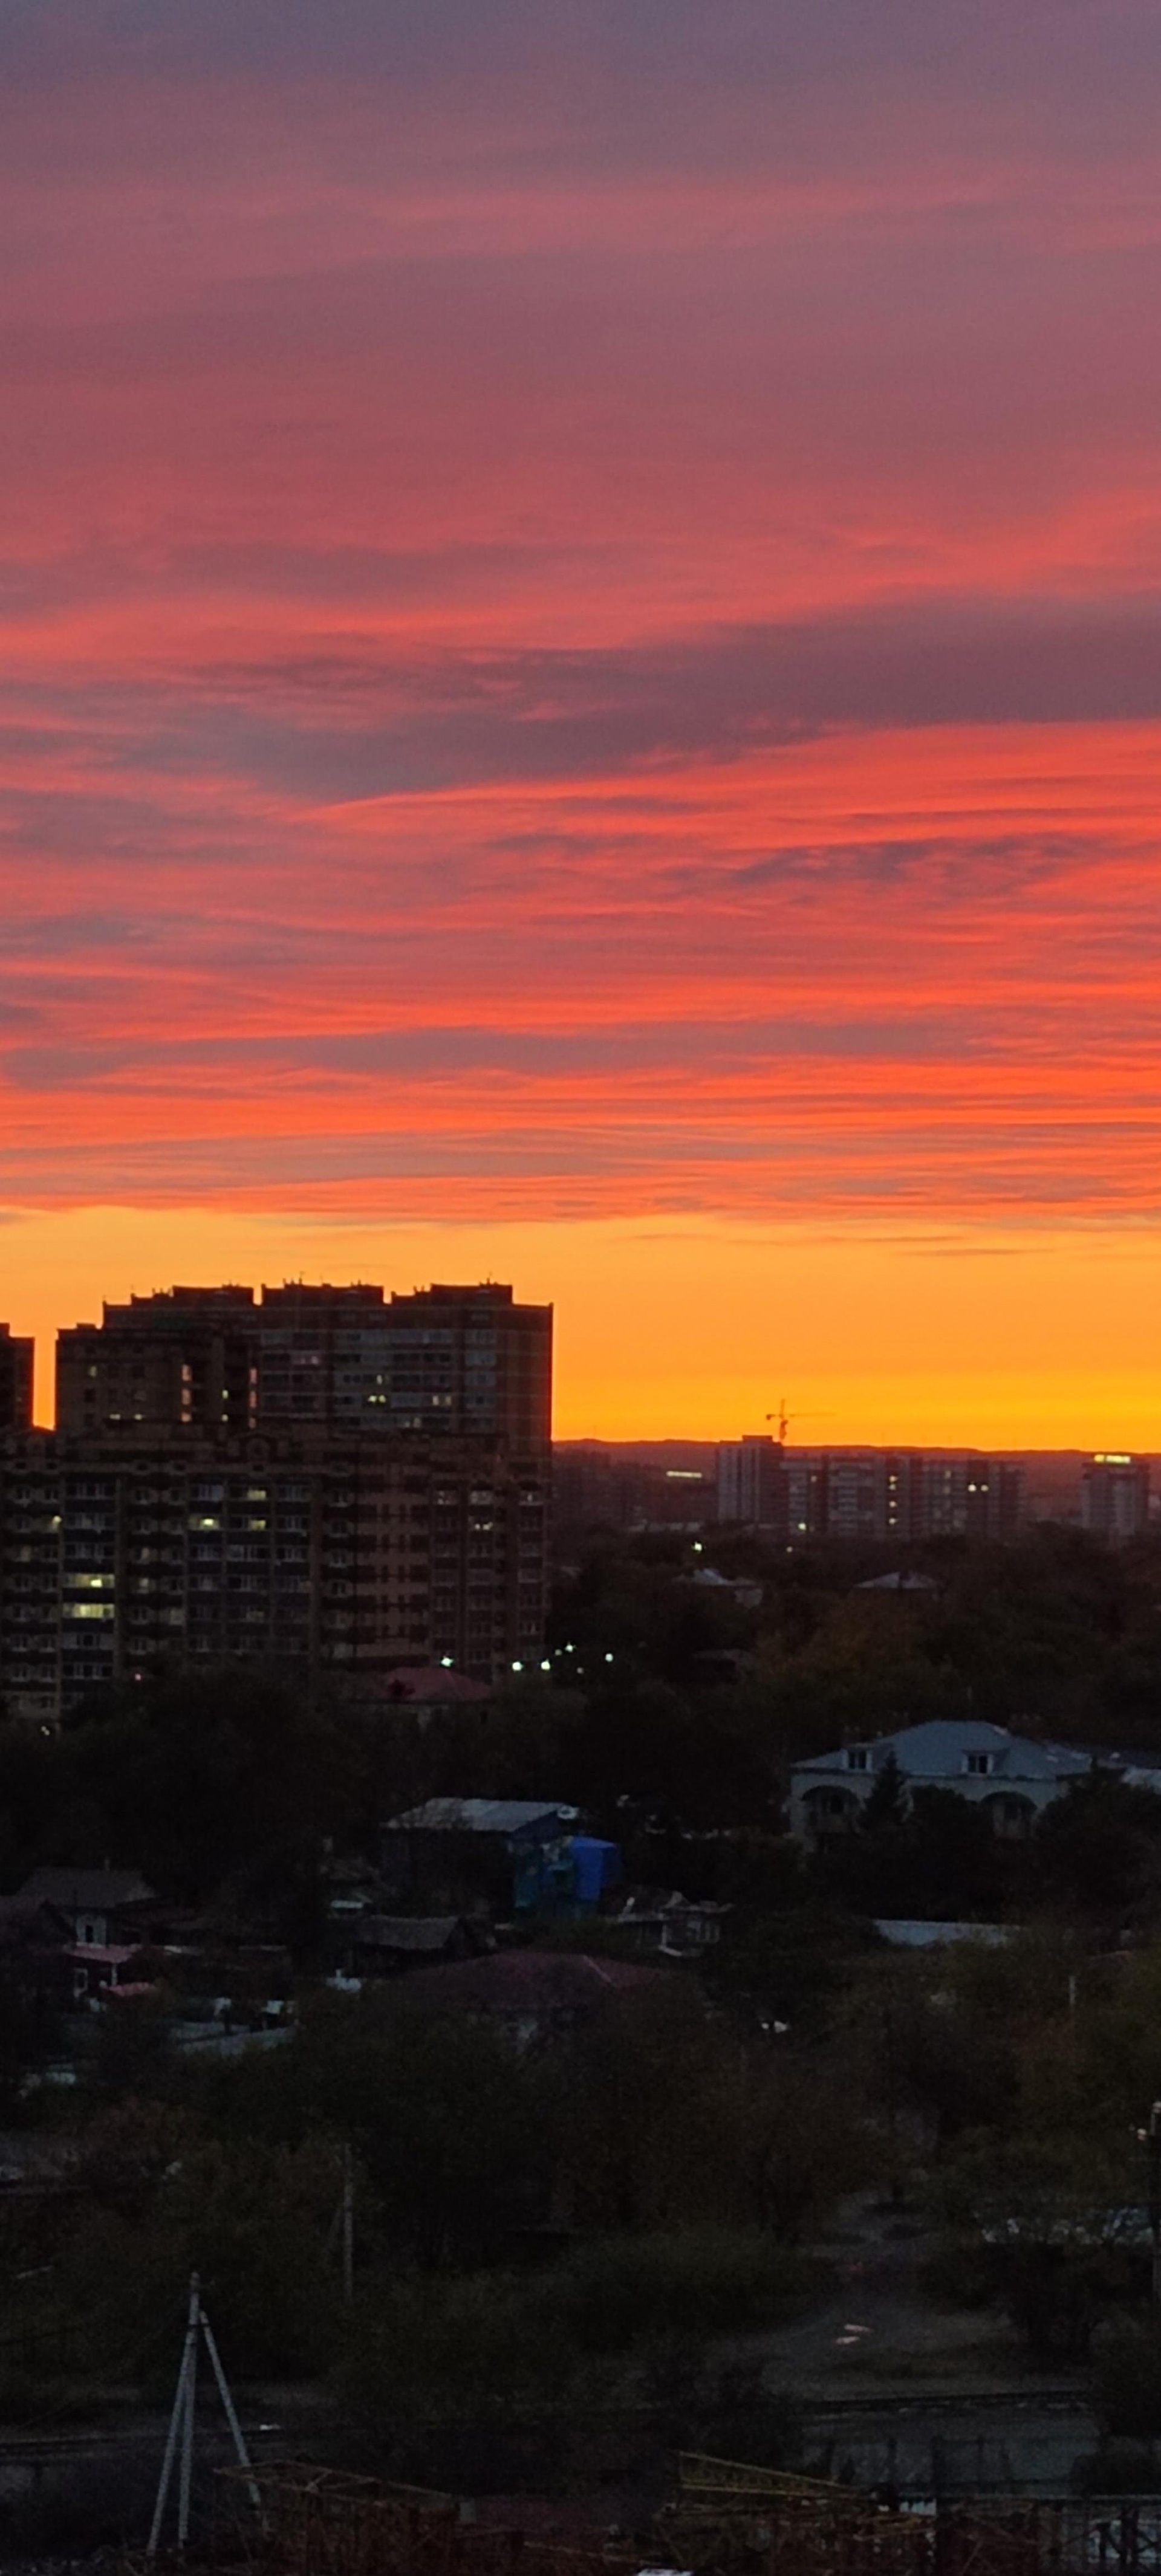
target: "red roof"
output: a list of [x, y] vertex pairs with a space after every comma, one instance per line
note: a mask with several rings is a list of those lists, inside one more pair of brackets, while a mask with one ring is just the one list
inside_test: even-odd
[[656, 1985], [667, 1972], [613, 1958], [597, 1958], [582, 1954], [527, 1949], [496, 1952], [486, 1957], [419, 1968], [407, 1979], [407, 1999], [436, 2002], [448, 2008], [516, 2016], [590, 2012], [619, 1995], [645, 1991]]

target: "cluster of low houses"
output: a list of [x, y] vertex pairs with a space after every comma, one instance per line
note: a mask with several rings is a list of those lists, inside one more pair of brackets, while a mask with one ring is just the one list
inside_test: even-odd
[[[695, 1958], [719, 1938], [726, 1907], [690, 1901], [674, 1891], [626, 1889], [618, 1846], [580, 1831], [575, 1809], [558, 1803], [444, 1798], [405, 1812], [384, 1826], [376, 1864], [328, 1859], [324, 1969], [333, 1988], [353, 1993], [369, 1982], [423, 1972], [416, 1991], [432, 2009], [462, 2009], [494, 2019], [521, 2042], [571, 2025], [611, 1994], [647, 1982], [665, 1963]], [[165, 1902], [136, 1870], [43, 1867], [0, 1904], [0, 1958], [30, 2001], [65, 2025], [148, 1996], [165, 2003], [171, 2036], [182, 2047], [227, 2054], [256, 2040], [270, 2045], [289, 2034], [295, 1976], [285, 1947]], [[520, 1937], [536, 1922], [599, 1918], [640, 1953], [640, 1961], [529, 1947]]]
[[[442, 1797], [411, 1809], [385, 1823], [374, 1863], [327, 1858], [323, 1973], [340, 1992], [406, 1974], [427, 2003], [487, 2014], [521, 2039], [571, 2023], [603, 1998], [675, 1963], [696, 1961], [720, 1940], [729, 1908], [666, 1889], [627, 1888], [619, 1846], [584, 1830], [576, 1809], [561, 1802]], [[164, 1901], [136, 1870], [43, 1867], [0, 1904], [0, 1959], [25, 1994], [46, 2012], [65, 2017], [104, 2013], [144, 1994], [165, 1999], [173, 2037], [183, 2046], [223, 2049], [286, 2037], [293, 2013], [294, 1974], [287, 1949], [252, 1926], [235, 1930]], [[937, 1721], [852, 1743], [796, 1767], [790, 1780], [789, 1829], [807, 1848], [856, 1825], [877, 1781], [892, 1767], [905, 1798], [919, 1788], [942, 1786], [983, 1807], [1000, 1837], [1025, 1834], [1045, 1807], [1093, 1769], [1093, 1755], [979, 1721]], [[526, 1933], [544, 1920], [598, 1921], [618, 1934], [618, 1957], [529, 1946]], [[883, 1924], [883, 1935], [911, 1946], [969, 1931], [1002, 1938], [994, 1927]], [[1102, 1754], [1101, 1765], [1134, 1786], [1161, 1789], [1161, 1772]]]
[[62, 2023], [146, 1998], [167, 1998], [174, 2038], [192, 2044], [203, 2036], [226, 2040], [235, 2032], [256, 2035], [286, 2026], [292, 1982], [290, 1957], [283, 1944], [224, 1926], [163, 1900], [138, 1871], [101, 1868], [40, 1867], [14, 1894], [0, 1900], [0, 1961], [37, 2013]]

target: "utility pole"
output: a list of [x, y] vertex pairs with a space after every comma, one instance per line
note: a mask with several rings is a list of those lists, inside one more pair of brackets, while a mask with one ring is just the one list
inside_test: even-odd
[[187, 2547], [190, 2527], [198, 2354], [199, 2344], [204, 2341], [240, 2467], [247, 2473], [248, 2492], [256, 2513], [261, 2514], [261, 2496], [252, 2472], [252, 2464], [210, 2323], [201, 2302], [200, 2277], [195, 2271], [190, 2280], [185, 2339], [146, 2554], [152, 2560], [158, 2552], [176, 2460], [179, 2464], [177, 2542], [180, 2549]]
[[198, 2349], [201, 2325], [200, 2276], [195, 2272], [191, 2277], [187, 2329], [183, 2359], [185, 2385], [180, 2464], [178, 2516], [178, 2547], [184, 2547], [188, 2542], [192, 2479]]
[[1149, 2220], [1152, 2243], [1151, 2291], [1154, 2307], [1161, 2307], [1161, 2100], [1155, 2100], [1151, 2107], [1146, 2137], [1149, 2159]]
[[340, 2155], [341, 2186], [339, 2199], [327, 2232], [326, 2251], [328, 2259], [333, 2259], [337, 2251], [340, 2268], [344, 2304], [352, 2304], [354, 2296], [354, 2159], [350, 2141], [342, 2145]]
[[343, 2147], [342, 2239], [342, 2276], [344, 2302], [349, 2305], [353, 2302], [354, 2292], [353, 2270], [354, 2260], [354, 2192], [352, 2145], [348, 2142]]

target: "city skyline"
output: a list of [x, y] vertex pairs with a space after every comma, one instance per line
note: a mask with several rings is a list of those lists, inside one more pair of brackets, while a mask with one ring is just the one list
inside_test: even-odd
[[730, 1436], [788, 1398], [837, 1440], [1161, 1449], [1157, 810], [1161, 799], [1161, 511], [1158, 507], [1161, 24], [1146, 0], [981, 2], [866, 0], [544, 2], [199, 0], [144, 11], [55, 0], [3, 13], [0, 76], [5, 535], [0, 550], [0, 791], [6, 912], [0, 1007], [0, 1313], [40, 1344], [99, 1304], [179, 1278], [506, 1278], [557, 1310], [561, 1436]]
[[[690, 1265], [675, 1270], [664, 1229], [610, 1241], [605, 1229], [581, 1229], [591, 1302], [578, 1313], [571, 1276], [554, 1282], [553, 1246], [533, 1241], [518, 1290], [557, 1312], [554, 1422], [559, 1440], [735, 1439], [763, 1428], [785, 1400], [803, 1446], [976, 1447], [1005, 1450], [1161, 1450], [1161, 1400], [1141, 1372], [1070, 1373], [1065, 1348], [1074, 1320], [1049, 1306], [1052, 1256], [1033, 1242], [996, 1247], [984, 1279], [1013, 1322], [1012, 1270], [1019, 1274], [1021, 1326], [1040, 1345], [1042, 1370], [1034, 1402], [1024, 1382], [979, 1365], [953, 1382], [916, 1370], [916, 1351], [935, 1355], [946, 1334], [945, 1312], [931, 1287], [969, 1255], [964, 1247], [918, 1242], [903, 1249], [916, 1303], [900, 1301], [892, 1245], [858, 1244], [862, 1276], [878, 1292], [862, 1313], [845, 1314], [844, 1270], [829, 1261], [835, 1245], [782, 1238], [778, 1288], [800, 1303], [795, 1328], [814, 1369], [786, 1391], [778, 1366], [724, 1374], [720, 1345], [739, 1316], [756, 1350], [764, 1337], [765, 1273], [756, 1265], [744, 1270], [746, 1245], [709, 1235], [704, 1269], [696, 1273], [698, 1350], [690, 1347]], [[76, 1223], [85, 1255], [36, 1265], [27, 1302], [11, 1298], [10, 1328], [35, 1339], [35, 1419], [53, 1423], [56, 1336], [131, 1296], [161, 1293], [173, 1282], [159, 1262], [175, 1231], [167, 1217], [150, 1219], [145, 1240], [157, 1247], [156, 1266], [136, 1274], [115, 1257], [119, 1240], [139, 1237], [133, 1212], [126, 1212], [106, 1257], [104, 1212]], [[1145, 1336], [1152, 1317], [1150, 1267], [1130, 1238], [1128, 1244], [1090, 1243], [1087, 1288], [1094, 1342], [1111, 1292], [1125, 1330]], [[192, 1284], [207, 1287], [247, 1272], [260, 1281], [272, 1238], [226, 1222], [189, 1227]], [[394, 1271], [397, 1287], [423, 1288], [435, 1274], [425, 1252], [461, 1253], [446, 1267], [466, 1281], [499, 1275], [478, 1259], [482, 1240], [504, 1250], [506, 1237], [450, 1230], [401, 1236], [409, 1252]], [[197, 1249], [216, 1230], [224, 1252], [248, 1242], [259, 1258], [208, 1270]], [[351, 1263], [346, 1279], [367, 1278], [401, 1238], [367, 1231], [365, 1258]], [[637, 1253], [636, 1297], [620, 1304], [595, 1275], [605, 1262], [620, 1279]], [[995, 1309], [982, 1298], [972, 1322], [981, 1346]], [[734, 1307], [714, 1309], [733, 1261]], [[303, 1281], [304, 1270], [269, 1269], [271, 1281]], [[577, 1337], [592, 1374], [571, 1373]], [[663, 1366], [668, 1352], [685, 1350], [685, 1372]], [[1043, 1369], [1044, 1350], [1059, 1352], [1054, 1376]], [[852, 1347], [862, 1359], [861, 1374], [849, 1369]]]
[[[308, 1281], [299, 1276], [281, 1281], [201, 1280], [90, 1300], [91, 1311], [53, 1328], [49, 1336], [22, 1335], [0, 1319], [0, 1416], [19, 1425], [82, 1431], [95, 1403], [106, 1405], [107, 1352], [113, 1348], [115, 1374], [128, 1385], [142, 1332], [157, 1349], [157, 1327], [170, 1322], [175, 1363], [182, 1323], [216, 1312], [235, 1334], [234, 1364], [240, 1376], [227, 1418], [233, 1432], [245, 1431], [257, 1385], [246, 1365], [260, 1350], [330, 1316], [323, 1337], [329, 1353], [333, 1332], [344, 1324], [368, 1336], [359, 1384], [384, 1383], [367, 1374], [383, 1366], [383, 1332], [428, 1308], [441, 1321], [445, 1304], [469, 1310], [476, 1301], [494, 1300], [517, 1318], [539, 1317], [547, 1337], [539, 1402], [556, 1447], [650, 1450], [668, 1445], [710, 1452], [733, 1446], [800, 1456], [885, 1451], [984, 1454], [981, 1441], [926, 1439], [889, 1429], [879, 1438], [853, 1436], [834, 1426], [834, 1417], [790, 1408], [785, 1397], [750, 1423], [694, 1432], [677, 1422], [635, 1434], [579, 1432], [557, 1418], [552, 1301], [532, 1306], [517, 1299], [514, 1285], [493, 1280], [418, 1284], [410, 1290], [366, 1279]], [[1151, 1453], [1147, 1442], [1098, 1449], [1090, 1442], [988, 1444], [1001, 1456], [1051, 1456], [1126, 1465]], [[172, 1397], [168, 1367], [149, 1399], [160, 1393], [164, 1412]], [[386, 1416], [367, 1417], [370, 1427], [392, 1428]], [[99, 1376], [102, 1393], [83, 1384]], [[126, 1423], [152, 1417], [127, 1413]], [[196, 1374], [205, 1378], [204, 1353]], [[205, 1428], [217, 1420], [212, 1405]], [[240, 1382], [251, 1375], [249, 1396]]]

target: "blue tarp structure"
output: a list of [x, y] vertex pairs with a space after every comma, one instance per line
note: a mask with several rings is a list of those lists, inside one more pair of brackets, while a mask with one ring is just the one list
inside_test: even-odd
[[571, 1848], [574, 1867], [574, 1898], [578, 1904], [595, 1906], [606, 1890], [620, 1883], [623, 1875], [623, 1863], [619, 1846], [612, 1842], [584, 1835], [573, 1837]]

